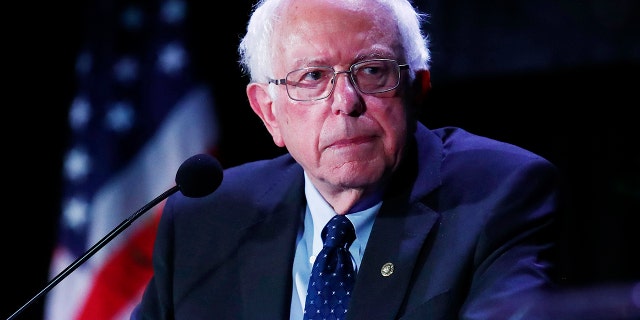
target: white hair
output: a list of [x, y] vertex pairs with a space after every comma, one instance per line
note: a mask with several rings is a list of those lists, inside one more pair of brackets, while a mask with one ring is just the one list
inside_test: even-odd
[[[273, 77], [272, 63], [277, 53], [273, 51], [274, 26], [279, 20], [283, 10], [282, 6], [285, 0], [260, 0], [253, 6], [253, 12], [247, 26], [247, 32], [241, 40], [238, 50], [240, 58], [239, 62], [243, 73], [248, 74], [251, 82], [267, 82], [269, 77]], [[413, 78], [416, 70], [428, 70], [430, 61], [429, 40], [422, 30], [422, 23], [426, 22], [427, 14], [418, 12], [409, 0], [371, 0], [390, 10], [393, 15], [393, 19], [396, 23], [404, 52], [405, 58], [411, 69], [411, 78]]]

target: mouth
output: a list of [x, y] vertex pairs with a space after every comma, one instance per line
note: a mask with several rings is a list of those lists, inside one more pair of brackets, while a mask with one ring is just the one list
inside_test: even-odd
[[368, 145], [376, 139], [375, 136], [359, 136], [357, 137], [340, 139], [335, 141], [328, 145], [325, 149], [332, 150], [342, 150], [346, 149], [363, 147]]

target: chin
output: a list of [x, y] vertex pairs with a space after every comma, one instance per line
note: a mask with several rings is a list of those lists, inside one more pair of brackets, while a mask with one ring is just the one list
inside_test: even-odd
[[337, 168], [331, 172], [331, 176], [336, 179], [338, 184], [351, 188], [361, 188], [376, 184], [381, 178], [384, 172], [384, 167], [378, 165], [370, 162], [348, 162]]

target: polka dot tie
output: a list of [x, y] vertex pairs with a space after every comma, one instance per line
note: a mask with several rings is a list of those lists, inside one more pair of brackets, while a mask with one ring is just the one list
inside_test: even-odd
[[323, 248], [318, 255], [313, 266], [307, 293], [304, 315], [304, 320], [335, 320], [344, 319], [347, 313], [349, 300], [356, 276], [348, 248], [355, 239], [355, 231], [351, 222], [343, 215], [336, 215], [325, 226], [321, 234], [324, 244]]

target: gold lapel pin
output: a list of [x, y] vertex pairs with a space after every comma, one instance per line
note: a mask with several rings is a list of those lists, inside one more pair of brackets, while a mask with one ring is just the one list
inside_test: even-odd
[[387, 277], [391, 275], [394, 271], [394, 267], [393, 263], [387, 262], [382, 266], [381, 271], [382, 276]]

